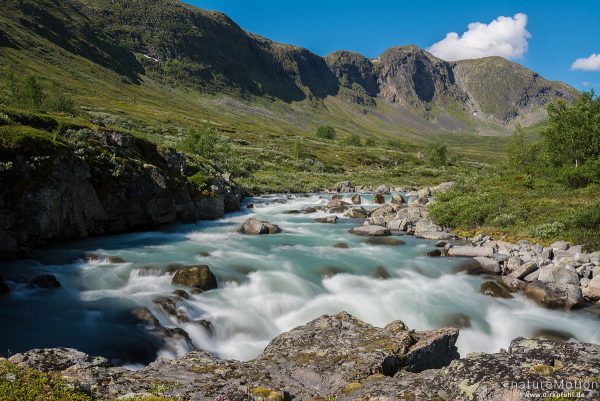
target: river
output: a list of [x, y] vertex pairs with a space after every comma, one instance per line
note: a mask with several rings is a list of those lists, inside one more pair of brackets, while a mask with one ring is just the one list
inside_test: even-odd
[[[322, 315], [345, 311], [373, 325], [382, 326], [398, 318], [417, 331], [460, 322], [463, 327], [457, 344], [461, 355], [475, 351], [494, 352], [506, 347], [516, 336], [532, 336], [544, 332], [558, 332], [575, 340], [598, 343], [600, 339], [600, 318], [584, 311], [564, 312], [544, 309], [519, 294], [510, 299], [493, 298], [479, 294], [479, 288], [485, 277], [469, 275], [459, 267], [467, 259], [424, 256], [434, 248], [434, 242], [409, 236], [397, 236], [406, 244], [391, 246], [366, 243], [367, 238], [353, 235], [347, 232], [362, 221], [340, 217], [338, 224], [316, 224], [312, 219], [328, 214], [288, 214], [290, 210], [326, 204], [331, 195], [313, 194], [306, 197], [293, 197], [284, 203], [276, 202], [285, 196], [245, 199], [257, 206], [252, 209], [245, 208], [220, 220], [168, 226], [160, 230], [98, 237], [61, 244], [35, 255], [37, 259], [5, 263], [0, 268], [12, 291], [0, 298], [0, 353], [7, 354], [40, 347], [73, 347], [90, 354], [107, 356], [117, 363], [133, 366], [148, 362], [158, 355], [174, 357], [190, 350], [181, 344], [162, 345], [131, 322], [129, 312], [133, 307], [147, 306], [165, 327], [178, 326], [188, 332], [195, 346], [225, 358], [245, 360], [256, 357], [274, 336]], [[209, 265], [219, 281], [219, 288], [179, 302], [192, 322], [180, 323], [165, 314], [153, 300], [176, 289], [164, 267], [173, 263]], [[282, 226], [283, 234], [257, 236], [236, 234], [235, 229], [250, 215]], [[26, 282], [37, 274], [54, 274], [63, 287], [55, 290], [27, 289]], [[386, 279], [375, 277], [373, 271], [382, 267], [391, 275]], [[107, 263], [107, 256], [123, 258], [124, 263]], [[100, 255], [99, 260], [86, 261], [83, 256], [90, 253]], [[208, 331], [198, 320], [211, 321], [214, 330]], [[373, 207], [371, 196], [363, 196], [367, 207]]]

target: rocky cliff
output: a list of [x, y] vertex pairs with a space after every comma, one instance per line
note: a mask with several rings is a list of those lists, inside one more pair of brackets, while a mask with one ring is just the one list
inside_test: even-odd
[[[1, 127], [0, 153], [0, 259], [24, 256], [29, 249], [54, 241], [147, 228], [176, 221], [220, 218], [225, 212], [239, 209], [241, 190], [214, 171], [203, 171], [201, 166], [191, 165], [185, 155], [172, 149], [159, 147], [145, 140], [99, 127], [93, 129], [80, 127], [51, 133], [28, 126], [10, 124]], [[51, 124], [53, 120], [47, 117], [43, 124]]]
[[459, 360], [455, 345], [458, 329], [439, 329], [421, 332], [410, 330], [400, 321], [393, 322], [382, 328], [375, 328], [343, 312], [336, 315], [324, 316], [274, 338], [259, 357], [249, 361], [221, 360], [203, 351], [196, 351], [174, 360], [160, 358], [137, 372], [110, 366], [106, 359], [87, 355], [72, 349], [39, 349], [12, 356], [9, 362], [38, 370], [57, 372], [74, 388], [89, 394], [100, 400], [108, 399], [150, 396], [160, 388], [160, 395], [185, 400], [215, 399], [240, 400], [373, 400], [544, 400], [551, 391], [564, 394], [575, 391], [586, 399], [592, 399], [599, 394], [598, 382], [600, 349], [598, 345], [555, 342], [542, 339], [514, 339], [508, 350], [495, 354], [470, 354]]

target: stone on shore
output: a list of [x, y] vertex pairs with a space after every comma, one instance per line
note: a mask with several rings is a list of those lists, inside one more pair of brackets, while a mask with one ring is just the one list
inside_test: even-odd
[[541, 268], [539, 273], [538, 280], [544, 282], [550, 282], [562, 284], [566, 284], [579, 285], [579, 278], [578, 274], [576, 270], [572, 268], [567, 268], [562, 266], [556, 265], [549, 265]]
[[474, 257], [480, 256], [487, 257], [492, 257], [494, 254], [494, 248], [484, 246], [480, 247], [466, 246], [455, 246], [450, 248], [447, 252], [448, 256]]
[[581, 289], [579, 286], [568, 284], [563, 284], [548, 282], [544, 282], [536, 280], [528, 284], [525, 290], [525, 295], [535, 301], [539, 304], [548, 308], [559, 309], [565, 309], [569, 310], [583, 305], [584, 301]]
[[490, 296], [496, 298], [512, 298], [511, 292], [503, 285], [495, 281], [487, 281], [482, 283], [480, 287], [480, 293], [484, 295]]
[[481, 266], [483, 272], [491, 274], [500, 274], [501, 270], [500, 265], [498, 261], [487, 257], [479, 256], [474, 258]]
[[600, 275], [597, 275], [591, 279], [588, 284], [587, 287], [582, 290], [584, 296], [592, 301], [596, 301], [600, 300]]
[[518, 266], [511, 274], [510, 272], [510, 277], [521, 280], [525, 278], [525, 277], [538, 270], [538, 266], [536, 262], [534, 261], [530, 261]]
[[280, 227], [274, 224], [270, 223], [266, 221], [261, 221], [253, 217], [248, 219], [238, 228], [237, 232], [243, 234], [253, 234], [257, 235], [266, 234], [274, 234], [279, 233], [282, 231]]
[[388, 236], [392, 234], [389, 229], [385, 227], [376, 225], [367, 225], [365, 226], [361, 226], [353, 228], [350, 232], [355, 235], [372, 236]]
[[212, 273], [207, 265], [198, 265], [196, 266], [187, 266], [179, 267], [175, 272], [172, 279], [172, 284], [192, 287], [205, 291], [217, 288], [217, 280], [213, 273]]

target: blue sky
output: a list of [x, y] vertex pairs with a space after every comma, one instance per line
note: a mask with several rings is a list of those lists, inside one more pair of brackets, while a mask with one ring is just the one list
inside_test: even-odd
[[[546, 78], [564, 81], [580, 89], [594, 88], [600, 91], [600, 55], [579, 63], [585, 70], [572, 70], [571, 66], [576, 59], [600, 54], [600, 1], [589, 0], [469, 1], [372, 0], [368, 1], [342, 0], [185, 0], [191, 4], [203, 8], [225, 12], [244, 29], [267, 37], [273, 40], [305, 47], [322, 56], [339, 49], [358, 51], [372, 59], [393, 45], [415, 44], [425, 49], [444, 39], [449, 32], [457, 32], [459, 42], [447, 41], [437, 46], [445, 59], [458, 48], [464, 50], [453, 57], [470, 54], [468, 47], [480, 40], [489, 41], [486, 52], [505, 56], [536, 71]], [[506, 54], [506, 43], [498, 43], [493, 34], [499, 30], [481, 26], [469, 40], [460, 40], [471, 22], [489, 24], [501, 16], [511, 17], [494, 25], [501, 30], [514, 28], [515, 32], [507, 32], [510, 47], [513, 41], [521, 43]], [[527, 17], [513, 19], [519, 12]], [[522, 22], [519, 28], [514, 21]]]

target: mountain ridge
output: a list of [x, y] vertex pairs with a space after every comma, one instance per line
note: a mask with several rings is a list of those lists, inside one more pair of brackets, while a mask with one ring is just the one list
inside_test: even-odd
[[[376, 104], [380, 102], [391, 115], [384, 120], [400, 121], [409, 129], [417, 129], [426, 122], [432, 122], [442, 130], [459, 131], [480, 130], [492, 124], [492, 132], [501, 132], [519, 118], [530, 125], [541, 121], [545, 113], [532, 113], [556, 98], [571, 99], [579, 92], [565, 84], [546, 80], [536, 73], [506, 59], [492, 58], [446, 62], [413, 45], [392, 47], [383, 52], [374, 62], [356, 52], [341, 50], [322, 57], [304, 48], [276, 42], [244, 30], [225, 14], [201, 9], [175, 0], [68, 0], [61, 2], [50, 0], [7, 0], [7, 15], [18, 31], [23, 29], [53, 43], [65, 51], [81, 56], [122, 76], [125, 82], [140, 85], [146, 76], [170, 87], [181, 87], [209, 94], [225, 94], [248, 100], [264, 98], [270, 101], [280, 100], [287, 103], [308, 101], [311, 107], [321, 107], [326, 98], [336, 98], [343, 103], [363, 107], [363, 114], [373, 110], [377, 116]], [[0, 26], [0, 46], [27, 49], [30, 38], [21, 31], [15, 35]], [[497, 86], [488, 76], [493, 72], [499, 78]]]

